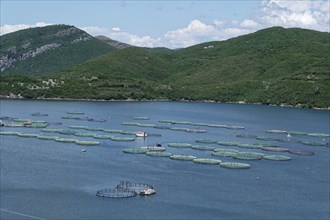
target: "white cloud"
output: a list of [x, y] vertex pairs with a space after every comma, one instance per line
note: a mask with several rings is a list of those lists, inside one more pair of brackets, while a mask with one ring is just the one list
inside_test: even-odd
[[264, 27], [273, 26], [294, 27], [298, 27], [317, 30], [322, 31], [330, 31], [329, 22], [330, 17], [329, 16], [330, 2], [322, 0], [316, 1], [309, 0], [299, 1], [275, 0], [262, 0], [260, 7], [256, 13], [254, 20], [259, 23]]
[[41, 27], [49, 25], [52, 25], [49, 23], [42, 22], [38, 22], [35, 24], [16, 24], [12, 25], [8, 24], [5, 24], [0, 27], [0, 35], [8, 34], [9, 33], [24, 29], [35, 27]]
[[221, 20], [215, 19], [213, 22], [213, 24], [217, 27], [223, 27], [226, 23], [226, 21], [225, 20]]
[[240, 25], [241, 27], [248, 28], [252, 28], [258, 26], [258, 23], [255, 21], [248, 19], [244, 20]]
[[184, 47], [191, 46], [191, 45], [205, 41], [207, 41], [207, 39], [213, 38], [219, 35], [219, 31], [214, 27], [216, 26], [206, 24], [196, 19], [190, 22], [187, 27], [171, 31], [169, 31], [165, 34], [165, 38], [171, 46], [172, 47]]
[[303, 1], [298, 1], [300, 2], [289, 0], [270, 0], [265, 4], [271, 7], [273, 6], [278, 7], [282, 9], [287, 10], [294, 12], [303, 12], [310, 9], [312, 2], [307, 0]]
[[118, 31], [118, 32], [122, 30], [118, 27], [114, 27], [113, 26], [112, 31]]
[[[274, 26], [293, 27], [298, 27], [330, 32], [330, 26], [329, 22], [330, 18], [329, 12], [330, 4], [330, 0], [304, 0], [300, 1], [286, 0], [260, 0], [260, 6], [254, 11], [253, 16], [245, 18], [244, 20], [226, 20], [217, 18], [208, 23], [204, 21], [196, 19], [191, 20], [186, 26], [171, 30], [159, 36], [142, 36], [122, 30], [118, 27], [107, 28], [94, 26], [84, 27], [79, 27], [83, 30], [94, 36], [99, 35], [103, 35], [119, 41], [137, 46], [146, 47], [158, 47], [181, 48], [204, 42], [216, 40], [225, 40], [234, 37], [253, 32], [263, 28]], [[39, 22], [35, 24], [1, 25], [1, 35], [26, 28], [44, 26], [48, 24], [44, 22]], [[123, 0], [121, 3], [126, 4]]]

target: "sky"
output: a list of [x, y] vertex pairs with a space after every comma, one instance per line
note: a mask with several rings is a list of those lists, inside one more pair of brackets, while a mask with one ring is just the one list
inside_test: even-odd
[[271, 26], [294, 27], [330, 32], [330, 0], [247, 0], [179, 1], [172, 0], [162, 1], [115, 1], [105, 0], [99, 1], [77, 0], [43, 0], [34, 1], [24, 0], [19, 1], [13, 0], [0, 0], [1, 12], [1, 24], [0, 35], [31, 27], [38, 27], [55, 24], [66, 24], [75, 26], [94, 36], [103, 35], [119, 41], [137, 46], [154, 47], [182, 48], [200, 43], [217, 40], [224, 40], [234, 37], [254, 32]]

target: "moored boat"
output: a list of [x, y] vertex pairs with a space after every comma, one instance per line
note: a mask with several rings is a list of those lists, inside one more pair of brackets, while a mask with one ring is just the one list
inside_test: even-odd
[[139, 195], [151, 195], [156, 193], [157, 192], [153, 189], [148, 188], [148, 189], [143, 190], [139, 192]]
[[138, 137], [147, 137], [147, 132], [139, 131], [134, 133], [136, 134], [135, 135]]

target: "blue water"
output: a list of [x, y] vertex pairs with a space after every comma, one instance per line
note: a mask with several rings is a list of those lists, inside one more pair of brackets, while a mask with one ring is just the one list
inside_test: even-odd
[[[182, 142], [196, 144], [195, 140], [206, 138], [228, 141], [237, 141], [243, 143], [261, 143], [255, 139], [236, 138], [236, 134], [245, 133], [266, 136], [286, 138], [285, 134], [267, 134], [266, 129], [278, 129], [304, 131], [312, 133], [329, 133], [330, 111], [298, 109], [269, 106], [205, 103], [155, 102], [101, 102], [0, 100], [0, 115], [5, 116], [64, 123], [61, 125], [51, 125], [47, 128], [66, 128], [71, 125], [81, 125], [134, 131], [139, 130], [160, 134], [162, 137], [150, 137], [132, 142], [116, 142], [109, 140], [96, 140], [102, 142], [100, 146], [86, 146], [13, 136], [0, 136], [1, 164], [1, 219], [32, 219], [18, 214], [10, 213], [6, 210], [47, 219], [329, 219], [329, 202], [330, 198], [329, 185], [329, 148], [302, 145], [295, 143], [287, 143], [271, 142], [290, 149], [300, 149], [316, 151], [314, 156], [302, 156], [285, 153], [276, 153], [292, 157], [292, 161], [240, 161], [229, 158], [221, 158], [225, 161], [248, 162], [252, 168], [245, 170], [233, 170], [214, 166], [139, 155], [123, 154], [122, 149], [130, 147], [138, 147], [157, 143]], [[122, 122], [134, 122], [159, 124], [158, 120], [164, 119], [220, 124], [239, 125], [245, 126], [245, 130], [232, 130], [220, 128], [198, 127], [207, 130], [206, 134], [186, 133], [186, 132], [126, 126], [121, 125]], [[100, 198], [95, 196], [96, 190], [115, 186], [122, 180], [147, 183], [155, 188], [158, 194], [148, 197], [137, 197], [121, 199]], [[92, 122], [60, 119], [70, 111], [83, 111], [87, 115], [96, 119], [107, 119], [107, 122]], [[188, 154], [196, 156], [213, 158], [211, 152], [188, 149], [177, 149], [167, 147], [167, 151], [177, 154]], [[17, 131], [40, 134], [42, 129], [24, 128], [6, 128], [0, 131]], [[302, 140], [322, 142], [324, 138], [301, 136], [294, 136]], [[34, 117], [30, 115], [35, 112], [49, 113], [48, 117]], [[151, 119], [147, 121], [133, 120], [133, 116], [147, 116]], [[63, 137], [93, 140], [92, 138], [85, 138], [63, 135]], [[184, 125], [173, 125], [177, 127], [199, 128], [195, 126]], [[269, 154], [275, 153], [258, 150], [252, 150]], [[248, 149], [234, 148], [243, 151], [252, 151]], [[80, 152], [83, 148], [87, 149], [86, 153]], [[213, 143], [211, 146], [222, 147]], [[44, 135], [59, 135], [45, 133]]]

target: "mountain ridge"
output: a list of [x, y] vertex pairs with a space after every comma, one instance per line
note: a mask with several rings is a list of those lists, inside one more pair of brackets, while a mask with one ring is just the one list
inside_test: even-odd
[[[5, 96], [11, 94], [32, 98], [61, 98], [119, 100], [125, 99], [132, 100], [151, 99], [187, 100], [196, 101], [211, 100], [219, 102], [238, 102], [272, 104], [279, 105], [283, 104], [304, 107], [330, 108], [330, 57], [328, 53], [330, 46], [330, 33], [296, 28], [287, 29], [280, 27], [272, 27], [224, 41], [207, 42], [178, 50], [172, 50], [165, 48], [152, 48], [130, 47], [114, 50], [68, 68], [54, 75], [36, 78], [26, 77], [2, 77], [0, 95]], [[46, 86], [43, 81], [47, 82], [51, 79], [57, 82], [52, 86]]]
[[1, 75], [25, 74], [30, 75], [45, 75], [57, 72], [69, 67], [83, 62], [94, 57], [98, 56], [116, 49], [116, 48], [109, 45], [95, 38], [83, 31], [73, 26], [65, 25], [49, 25], [51, 26], [32, 28], [22, 30], [4, 35], [0, 37], [1, 44], [0, 55], [0, 67]]

